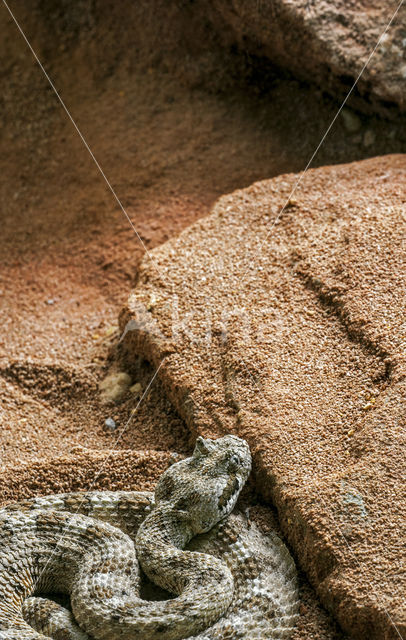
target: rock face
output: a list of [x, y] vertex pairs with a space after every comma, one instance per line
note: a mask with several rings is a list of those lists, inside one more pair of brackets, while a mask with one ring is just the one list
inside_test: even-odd
[[[399, 4], [398, 0], [370, 0], [366, 1], [342, 0], [324, 0], [315, 2], [311, 0], [235, 0], [231, 1], [211, 0], [213, 14], [212, 21], [229, 44], [235, 43], [252, 54], [267, 58], [281, 66], [289, 69], [297, 76], [310, 81], [315, 81], [326, 90], [345, 95], [364, 66]], [[404, 28], [406, 16], [406, 5], [403, 5], [396, 16], [359, 81], [355, 94], [366, 99], [357, 101], [360, 108], [371, 108], [386, 111], [389, 102], [396, 103], [402, 110], [406, 110], [406, 32]]]
[[389, 156], [357, 163], [308, 171], [292, 196], [298, 175], [283, 175], [220, 198], [210, 215], [156, 250], [144, 262], [138, 283], [121, 315], [122, 344], [129, 361], [140, 353], [155, 364], [173, 402], [195, 435], [218, 436], [230, 431], [247, 439], [253, 454], [256, 485], [265, 497], [276, 504], [283, 532], [325, 605], [334, 614], [344, 629], [356, 638], [388, 639], [406, 637], [404, 524], [406, 519], [405, 426], [406, 370], [404, 301], [406, 280], [404, 263], [406, 160], [403, 156]]

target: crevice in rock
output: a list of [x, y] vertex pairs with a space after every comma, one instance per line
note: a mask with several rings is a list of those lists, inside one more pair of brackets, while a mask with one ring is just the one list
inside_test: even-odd
[[298, 262], [294, 268], [295, 274], [300, 277], [305, 287], [315, 293], [321, 306], [332, 311], [339, 321], [351, 341], [356, 343], [368, 353], [377, 357], [381, 360], [384, 368], [382, 375], [374, 380], [375, 384], [384, 383], [388, 384], [391, 380], [396, 366], [391, 353], [378, 341], [373, 339], [366, 330], [366, 322], [364, 318], [360, 317], [354, 317], [346, 307], [346, 303], [343, 299], [344, 290], [341, 290], [339, 286], [331, 287], [324, 282], [316, 275], [310, 271], [310, 266], [303, 262]]

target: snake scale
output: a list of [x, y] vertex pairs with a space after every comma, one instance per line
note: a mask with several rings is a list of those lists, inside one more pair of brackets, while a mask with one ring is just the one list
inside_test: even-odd
[[[96, 492], [63, 494], [36, 498], [4, 507], [0, 511], [0, 640], [88, 640], [144, 640], [193, 638], [197, 640], [272, 639], [290, 637], [298, 616], [298, 601], [295, 566], [286, 547], [275, 534], [264, 534], [241, 513], [231, 513], [251, 469], [251, 457], [247, 443], [236, 436], [229, 435], [215, 440], [198, 438], [192, 456], [170, 466], [159, 479], [154, 494], [146, 492]], [[142, 582], [139, 565], [151, 581], [172, 594], [163, 599], [147, 600], [142, 597]], [[54, 593], [67, 594], [70, 600], [69, 609], [42, 595]]]

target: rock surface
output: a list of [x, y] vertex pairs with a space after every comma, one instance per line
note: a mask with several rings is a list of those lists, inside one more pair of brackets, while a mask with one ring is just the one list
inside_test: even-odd
[[[228, 43], [235, 42], [243, 49], [254, 55], [265, 57], [290, 70], [299, 77], [316, 82], [326, 90], [344, 95], [348, 92], [379, 40], [399, 4], [398, 0], [370, 1], [326, 0], [315, 2], [307, 0], [235, 0], [231, 2], [222, 0], [211, 0], [214, 13], [212, 21]], [[406, 16], [406, 5], [403, 5], [396, 16], [359, 81], [356, 94], [367, 99], [357, 101], [359, 107], [364, 109], [372, 107], [385, 112], [389, 102], [396, 103], [403, 112], [406, 108], [406, 33], [404, 27]]]
[[404, 264], [406, 160], [403, 156], [389, 156], [352, 164], [311, 170], [298, 183], [298, 175], [283, 175], [220, 198], [210, 215], [152, 252], [153, 262], [145, 258], [137, 285], [121, 314], [122, 346], [129, 362], [139, 353], [153, 362], [172, 400], [195, 434], [218, 436], [230, 431], [248, 439], [253, 454], [257, 487], [278, 509], [282, 529], [325, 606], [335, 614], [343, 629], [357, 638], [388, 639], [406, 637], [406, 577], [401, 565], [404, 560], [405, 486], [405, 322], [404, 318], [405, 268]]

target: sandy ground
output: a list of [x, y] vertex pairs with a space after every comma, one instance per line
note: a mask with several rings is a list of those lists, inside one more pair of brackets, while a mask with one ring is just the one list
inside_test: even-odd
[[[3, 6], [0, 11], [4, 66], [2, 72], [2, 133], [0, 163], [1, 222], [0, 281], [1, 326], [0, 343], [1, 496], [3, 500], [62, 488], [87, 487], [89, 475], [80, 476], [74, 465], [60, 484], [58, 455], [74, 455], [77, 445], [94, 450], [140, 450], [189, 452], [192, 444], [188, 431], [174, 411], [148, 363], [134, 362], [133, 379], [149, 392], [139, 405], [136, 396], [113, 408], [101, 405], [96, 387], [107, 371], [116, 335], [118, 312], [137, 276], [137, 267], [146, 249], [157, 246], [206, 213], [219, 195], [282, 172], [302, 170], [312, 155], [339, 106], [319, 90], [266, 67], [259, 72], [233, 51], [221, 52], [213, 44], [207, 70], [203, 73], [206, 56], [194, 45], [191, 9], [183, 11], [178, 32], [168, 27], [165, 36], [182, 42], [183, 58], [175, 47], [168, 46], [160, 57], [155, 54], [161, 34], [154, 30], [156, 17], [149, 16], [143, 2], [135, 9], [146, 34], [140, 45], [122, 26], [127, 16], [107, 11], [96, 17], [90, 12], [64, 21], [63, 10], [53, 5], [28, 9], [12, 1], [11, 5], [138, 232], [133, 230]], [[316, 166], [404, 150], [402, 120], [388, 122], [360, 115], [360, 130], [349, 132], [340, 116], [313, 162]], [[337, 638], [304, 583], [304, 609], [317, 617], [319, 626], [304, 616], [302, 638]], [[119, 428], [113, 434], [104, 425], [111, 416]], [[218, 70], [219, 83], [209, 77], [212, 70]], [[151, 31], [155, 38], [153, 47], [147, 44]], [[180, 22], [175, 10], [171, 25]], [[224, 90], [218, 84], [228, 79]]]

